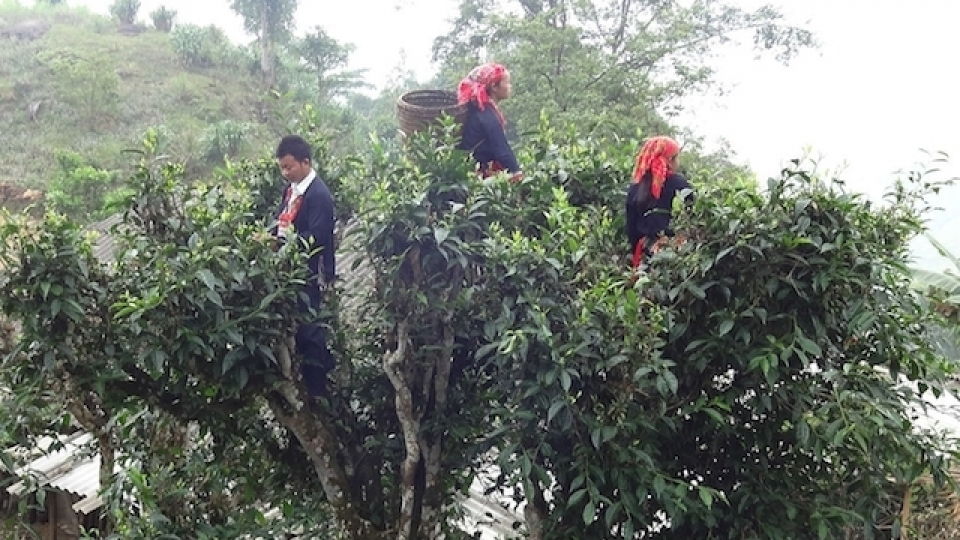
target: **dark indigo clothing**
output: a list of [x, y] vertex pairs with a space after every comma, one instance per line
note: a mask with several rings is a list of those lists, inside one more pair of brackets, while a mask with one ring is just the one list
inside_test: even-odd
[[[322, 277], [325, 282], [332, 282], [336, 277], [335, 256], [335, 212], [332, 194], [327, 186], [320, 177], [316, 176], [304, 194], [304, 198], [299, 211], [292, 222], [297, 235], [303, 238], [313, 238], [313, 246], [323, 248], [319, 253], [315, 253], [309, 260], [309, 266], [311, 273], [311, 279], [319, 276], [322, 269]], [[283, 202], [276, 214], [282, 212]]]
[[650, 198], [646, 207], [641, 207], [636, 202], [636, 195], [640, 189], [649, 189], [650, 183], [646, 181], [632, 184], [628, 191], [626, 201], [626, 230], [631, 249], [635, 248], [638, 241], [643, 238], [654, 240], [660, 236], [674, 236], [670, 225], [673, 202], [678, 193], [685, 189], [691, 189], [690, 185], [684, 176], [675, 173], [669, 175], [666, 179], [659, 199]]
[[507, 140], [504, 128], [497, 112], [492, 105], [486, 105], [482, 111], [476, 104], [471, 102], [468, 106], [468, 110], [464, 121], [461, 144], [459, 148], [471, 152], [474, 158], [480, 165], [482, 173], [486, 171], [491, 162], [497, 162], [506, 170], [513, 174], [521, 171], [518, 161]]
[[[303, 196], [303, 202], [292, 222], [296, 235], [305, 238], [313, 238], [313, 248], [322, 247], [321, 251], [312, 255], [308, 262], [310, 274], [303, 292], [305, 297], [300, 299], [299, 306], [301, 313], [307, 313], [311, 310], [320, 310], [322, 303], [321, 282], [331, 283], [336, 278], [335, 257], [335, 239], [334, 235], [335, 219], [332, 193], [318, 175], [313, 180]], [[335, 367], [335, 361], [327, 346], [324, 328], [318, 323], [300, 323], [295, 338], [297, 352], [302, 355], [301, 370], [308, 393], [312, 396], [324, 395], [326, 374]], [[282, 200], [276, 216], [282, 212], [285, 204]]]
[[295, 336], [296, 350], [303, 358], [301, 365], [301, 373], [310, 396], [319, 396], [325, 394], [326, 378], [327, 374], [335, 368], [335, 360], [329, 350], [325, 337], [325, 329], [318, 323], [300, 323]]

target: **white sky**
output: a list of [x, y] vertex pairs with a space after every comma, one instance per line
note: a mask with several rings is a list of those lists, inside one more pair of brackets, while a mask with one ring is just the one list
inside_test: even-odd
[[[690, 99], [681, 122], [711, 140], [725, 138], [739, 156], [763, 178], [777, 174], [782, 164], [811, 148], [831, 171], [846, 165], [842, 176], [852, 188], [877, 198], [888, 188], [896, 170], [911, 168], [925, 157], [919, 150], [946, 151], [960, 163], [960, 34], [955, 30], [960, 20], [960, 0], [773, 0], [793, 23], [808, 23], [822, 43], [821, 49], [805, 51], [787, 67], [770, 59], [756, 60], [747, 46], [723, 50], [717, 60], [720, 83], [730, 90], [725, 95]], [[366, 68], [369, 82], [381, 85], [405, 56], [407, 66], [423, 79], [431, 74], [430, 51], [434, 37], [445, 32], [458, 7], [458, 0], [302, 0], [297, 24], [300, 31], [319, 25], [337, 39], [357, 45], [351, 68]], [[162, 4], [178, 11], [178, 21], [218, 25], [237, 41], [247, 41], [239, 18], [229, 10], [229, 0], [142, 0], [141, 18]], [[951, 198], [942, 202], [957, 219], [938, 224], [938, 235], [960, 254], [960, 190], [954, 189]], [[84, 5], [104, 14], [112, 0], [67, 0], [70, 5]], [[762, 4], [757, 0], [728, 0], [747, 9]], [[951, 162], [943, 176], [960, 176], [960, 166]]]

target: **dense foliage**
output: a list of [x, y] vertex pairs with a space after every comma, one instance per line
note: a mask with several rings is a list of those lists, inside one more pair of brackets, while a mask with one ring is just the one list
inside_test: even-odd
[[[97, 261], [82, 230], [54, 213], [38, 225], [11, 218], [4, 227], [0, 308], [21, 327], [0, 373], [13, 394], [6, 402], [5, 431], [24, 441], [63, 427], [55, 411], [69, 411], [98, 441], [116, 534], [124, 538], [225, 537], [303, 527], [319, 536], [335, 526], [350, 538], [435, 538], [456, 534], [457, 496], [494, 464], [495, 490], [509, 490], [525, 503], [526, 532], [533, 538], [633, 538], [645, 530], [663, 538], [834, 538], [856, 530], [869, 537], [894, 537], [903, 492], [922, 477], [944, 482], [951, 452], [941, 440], [914, 427], [909, 414], [921, 391], [941, 392], [950, 366], [934, 353], [924, 331], [932, 316], [909, 291], [905, 244], [919, 230], [924, 182], [910, 177], [882, 208], [798, 171], [787, 171], [760, 193], [751, 183], [695, 181], [700, 197], [678, 224], [685, 240], [653, 258], [651, 271], [635, 281], [627, 267], [619, 208], [636, 141], [590, 140], [546, 125], [527, 150], [536, 164], [520, 185], [474, 177], [466, 157], [445, 140], [420, 136], [399, 147], [375, 141], [367, 160], [330, 160], [319, 143], [317, 159], [342, 205], [341, 286], [329, 296], [325, 313], [338, 363], [329, 398], [309, 405], [291, 346], [304, 254], [290, 245], [275, 253], [262, 230], [281, 186], [273, 162], [228, 164], [221, 179], [185, 187], [180, 167], [143, 157], [113, 263]], [[141, 512], [129, 512], [132, 496]]]
[[[188, 138], [174, 127], [149, 127], [135, 162], [112, 168], [73, 152], [59, 152], [43, 219], [5, 215], [0, 230], [0, 388], [0, 445], [33, 447], [42, 436], [82, 429], [94, 435], [109, 521], [101, 539], [276, 537], [288, 533], [361, 539], [461, 539], [462, 498], [479, 478], [523, 509], [518, 532], [533, 538], [898, 538], [907, 527], [912, 493], [928, 486], [948, 488], [954, 445], [912, 421], [921, 398], [943, 393], [954, 366], [944, 358], [944, 318], [956, 317], [955, 275], [920, 276], [933, 301], [912, 292], [906, 245], [923, 230], [924, 198], [939, 186], [919, 173], [907, 178], [878, 206], [810, 173], [799, 162], [760, 189], [750, 173], [688, 140], [682, 162], [699, 195], [694, 206], [677, 210], [679, 236], [639, 277], [628, 270], [621, 208], [638, 141], [621, 134], [675, 130], [667, 122], [679, 99], [712, 83], [708, 57], [714, 48], [747, 31], [758, 47], [786, 59], [815, 40], [768, 7], [748, 13], [718, 1], [508, 2], [465, 0], [451, 34], [437, 41], [438, 83], [448, 87], [475, 63], [496, 58], [515, 72], [516, 96], [505, 104], [526, 176], [521, 184], [475, 176], [469, 157], [456, 150], [453, 124], [406, 140], [396, 136], [395, 99], [419, 83], [403, 72], [378, 99], [352, 95], [346, 108], [334, 101], [359, 85], [359, 74], [345, 70], [351, 49], [316, 27], [300, 40], [292, 36], [295, 0], [237, 0], [231, 3], [257, 41], [251, 49], [232, 46], [219, 28], [183, 25], [156, 37], [184, 70], [174, 82], [174, 106], [196, 109], [199, 126]], [[325, 399], [308, 399], [293, 346], [307, 245], [276, 246], [265, 230], [284, 188], [272, 156], [251, 160], [264, 133], [302, 132], [315, 143], [314, 163], [337, 199], [340, 278], [319, 314], [338, 362]], [[124, 82], [104, 57], [47, 47], [36, 59], [51, 73], [50, 89], [79, 116], [107, 124], [124, 92]], [[197, 102], [190, 76], [208, 72], [263, 76], [255, 121], [232, 114], [224, 103]], [[111, 249], [79, 222], [102, 213], [105, 204], [124, 212]], [[116, 17], [134, 22], [140, 2], [117, 0]], [[157, 29], [169, 31], [174, 12], [153, 13]], [[4, 464], [12, 468], [19, 455], [3, 452]]]

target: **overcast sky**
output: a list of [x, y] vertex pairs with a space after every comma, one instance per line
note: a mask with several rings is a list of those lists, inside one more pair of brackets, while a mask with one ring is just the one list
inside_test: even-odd
[[[846, 164], [843, 177], [852, 188], [878, 198], [890, 185], [896, 170], [910, 168], [925, 157], [919, 150], [944, 151], [960, 160], [960, 31], [960, 0], [785, 0], [775, 1], [793, 23], [808, 24], [822, 43], [821, 49], [806, 51], [786, 67], [770, 59], [757, 60], [747, 47], [725, 50], [717, 62], [720, 83], [730, 90], [725, 95], [691, 99], [681, 122], [711, 140], [726, 139], [739, 156], [763, 178], [777, 174], [782, 164], [809, 149], [823, 158], [824, 167], [835, 170]], [[300, 32], [320, 24], [333, 37], [356, 45], [353, 68], [367, 68], [370, 83], [382, 84], [405, 56], [407, 66], [423, 79], [431, 74], [430, 53], [433, 39], [447, 30], [449, 21], [457, 12], [457, 0], [361, 0], [339, 1], [302, 0], [297, 22]], [[142, 18], [161, 4], [177, 10], [179, 22], [218, 25], [237, 41], [248, 41], [238, 17], [229, 10], [229, 0], [142, 0]], [[954, 219], [937, 219], [938, 232], [954, 249], [960, 251], [960, 189], [942, 201]], [[67, 0], [70, 5], [84, 5], [104, 14], [112, 0]], [[749, 9], [762, 4], [755, 0], [728, 0]], [[960, 176], [960, 166], [951, 162], [943, 176]]]

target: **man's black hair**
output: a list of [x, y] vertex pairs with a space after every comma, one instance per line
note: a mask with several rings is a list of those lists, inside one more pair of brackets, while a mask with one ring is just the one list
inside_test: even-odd
[[282, 138], [276, 150], [276, 158], [281, 159], [285, 156], [290, 155], [299, 162], [312, 161], [312, 151], [310, 146], [301, 136], [295, 135], [289, 135]]

